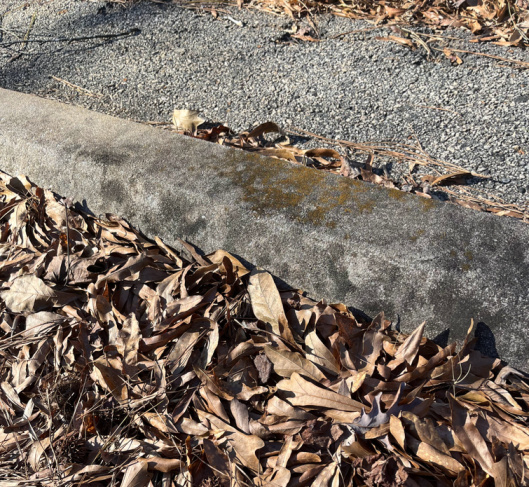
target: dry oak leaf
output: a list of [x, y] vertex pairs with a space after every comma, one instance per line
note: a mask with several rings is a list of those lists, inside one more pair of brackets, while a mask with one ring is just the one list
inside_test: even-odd
[[128, 392], [125, 380], [122, 373], [122, 362], [117, 358], [106, 357], [102, 356], [93, 363], [94, 367], [92, 374], [93, 380], [99, 383], [104, 389], [108, 391], [120, 402], [126, 401], [128, 398]]
[[265, 443], [262, 439], [254, 435], [246, 434], [235, 428], [214, 415], [197, 409], [198, 415], [202, 422], [206, 419], [212, 426], [211, 431], [218, 430], [226, 432], [226, 438], [233, 448], [242, 464], [255, 472], [259, 473], [260, 469], [259, 459], [256, 455], [256, 451], [264, 447]]
[[184, 463], [180, 459], [166, 458], [153, 456], [146, 458], [139, 458], [138, 461], [147, 464], [148, 471], [156, 471], [166, 473], [171, 472], [175, 470], [180, 470], [184, 468]]
[[175, 109], [173, 113], [172, 122], [176, 129], [180, 129], [188, 132], [195, 133], [198, 127], [199, 126], [204, 123], [205, 120], [198, 115], [198, 111], [185, 109], [179, 110]]
[[281, 129], [278, 125], [273, 122], [266, 122], [261, 124], [253, 129], [251, 131], [248, 135], [249, 138], [256, 137], [269, 133], [282, 133]]
[[411, 366], [417, 354], [423, 335], [426, 321], [424, 322], [410, 335], [409, 335], [399, 348], [395, 355], [395, 362], [399, 363], [406, 362]]
[[409, 449], [419, 458], [429, 463], [432, 463], [442, 468], [447, 470], [452, 474], [457, 474], [460, 472], [465, 470], [465, 467], [451, 456], [443, 453], [431, 445], [425, 442], [417, 440], [410, 435], [406, 436], [406, 443]]
[[1, 297], [10, 311], [15, 312], [41, 311], [54, 305], [58, 305], [63, 306], [76, 299], [79, 295], [56, 291], [44, 283], [44, 281], [33, 275], [25, 275], [15, 279], [10, 288], [0, 293]]
[[139, 461], [129, 465], [126, 469], [121, 485], [123, 487], [146, 487], [149, 485], [151, 476], [148, 472], [148, 464], [145, 462]]
[[305, 335], [305, 343], [307, 351], [307, 358], [313, 362], [319, 365], [323, 368], [336, 375], [340, 374], [340, 367], [330, 350], [325, 345], [318, 336], [315, 329]]
[[273, 332], [281, 337], [281, 328], [285, 329], [288, 325], [282, 302], [279, 293], [272, 277], [268, 272], [262, 270], [254, 269], [250, 275], [248, 290], [250, 297], [253, 312], [258, 319], [271, 325]]
[[345, 411], [360, 411], [366, 407], [364, 404], [325, 388], [316, 385], [306, 380], [294, 371], [290, 379], [284, 379], [277, 384], [278, 391], [283, 392], [285, 397], [289, 403], [295, 406], [308, 406], [335, 409]]
[[325, 380], [325, 376], [315, 364], [305, 358], [299, 353], [286, 350], [282, 350], [269, 346], [265, 346], [264, 349], [266, 355], [272, 363], [274, 367], [274, 371], [280, 376], [289, 378], [295, 372], [312, 378], [315, 380]]
[[231, 262], [234, 268], [237, 272], [238, 277], [242, 277], [250, 272], [240, 261], [231, 254], [221, 249], [220, 249], [215, 252], [206, 256], [213, 263], [218, 265], [222, 264], [224, 258], [227, 257]]

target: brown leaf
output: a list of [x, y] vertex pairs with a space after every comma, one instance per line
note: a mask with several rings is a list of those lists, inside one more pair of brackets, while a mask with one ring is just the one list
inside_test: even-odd
[[259, 375], [259, 377], [262, 383], [265, 384], [269, 381], [270, 375], [272, 371], [272, 364], [266, 355], [260, 354], [254, 358], [254, 363]]
[[137, 357], [139, 349], [139, 344], [141, 336], [140, 333], [139, 323], [135, 315], [131, 314], [123, 324], [121, 331], [118, 333], [117, 348], [123, 359], [125, 364], [130, 366], [137, 364]]
[[391, 18], [400, 16], [406, 12], [406, 10], [401, 8], [397, 8], [391, 7], [387, 5], [384, 5], [384, 10], [386, 15]]
[[258, 319], [271, 325], [273, 332], [281, 337], [283, 329], [288, 328], [288, 324], [279, 293], [271, 275], [265, 271], [254, 269], [251, 273], [248, 288], [253, 312]]
[[485, 441], [474, 424], [470, 420], [468, 413], [452, 396], [449, 396], [449, 401], [452, 413], [452, 424], [453, 430], [458, 439], [472, 458], [480, 464], [484, 471], [494, 478], [496, 473], [495, 463]]
[[264, 155], [288, 160], [292, 162], [297, 163], [298, 161], [295, 153], [291, 150], [287, 148], [283, 148], [281, 149], [264, 149], [258, 152]]
[[209, 439], [203, 439], [203, 446], [208, 465], [212, 467], [218, 479], [219, 477], [220, 482], [223, 487], [230, 487], [231, 484], [230, 479], [230, 462], [228, 456], [224, 453]]
[[148, 472], [148, 467], [147, 462], [139, 461], [133, 463], [126, 468], [121, 485], [124, 487], [147, 487], [150, 482], [150, 475]]
[[390, 487], [407, 485], [408, 475], [401, 462], [396, 459], [397, 458], [393, 456], [386, 459], [382, 459], [372, 463], [366, 475], [366, 485], [370, 487]]
[[268, 358], [272, 363], [274, 367], [274, 371], [280, 376], [289, 378], [295, 371], [299, 374], [308, 376], [316, 380], [325, 380], [325, 376], [318, 368], [318, 367], [298, 353], [285, 350], [281, 350], [265, 345], [264, 350]]
[[361, 411], [365, 406], [364, 404], [336, 393], [330, 390], [318, 386], [304, 379], [298, 373], [293, 372], [290, 379], [284, 379], [277, 384], [278, 390], [284, 392], [289, 403], [295, 406], [305, 406], [337, 409], [347, 411]]
[[431, 187], [437, 186], [441, 186], [455, 184], [466, 184], [466, 179], [473, 176], [472, 172], [466, 171], [460, 171], [448, 174], [437, 177], [429, 175], [422, 177], [422, 182], [430, 184]]
[[451, 456], [443, 453], [431, 445], [427, 443], [415, 440], [412, 436], [407, 436], [406, 440], [406, 444], [417, 457], [429, 463], [435, 464], [452, 475], [464, 471], [465, 467]]
[[15, 279], [10, 288], [4, 291], [0, 292], [0, 296], [11, 311], [17, 313], [38, 311], [55, 306], [63, 306], [77, 299], [78, 295], [70, 293], [59, 292], [54, 290], [37, 277], [33, 275], [25, 275]]
[[94, 367], [93, 372], [94, 380], [98, 382], [104, 389], [108, 391], [120, 402], [126, 401], [128, 398], [128, 392], [124, 377], [122, 373], [122, 365], [120, 360], [116, 358], [104, 357], [104, 356], [97, 359], [94, 363]]
[[24, 336], [28, 337], [44, 335], [60, 323], [65, 321], [65, 317], [58, 314], [46, 311], [41, 311], [27, 316], [25, 325]]
[[424, 321], [419, 327], [415, 329], [413, 333], [406, 338], [406, 339], [398, 349], [395, 355], [395, 361], [399, 363], [405, 362], [411, 365], [417, 354], [422, 338], [425, 325]]
[[175, 471], [183, 469], [186, 465], [180, 459], [164, 458], [152, 456], [148, 458], [139, 458], [138, 461], [146, 464], [148, 471], [154, 471], [166, 473]]
[[405, 432], [404, 428], [400, 419], [395, 416], [391, 415], [390, 418], [390, 431], [392, 435], [396, 440], [399, 445], [404, 452], [405, 449]]
[[243, 465], [249, 468], [256, 473], [259, 473], [260, 469], [260, 465], [256, 452], [264, 447], [264, 443], [261, 439], [254, 435], [248, 435], [240, 431], [213, 415], [199, 410], [197, 410], [199, 417], [206, 419], [217, 429], [228, 433], [226, 436], [227, 440], [234, 449], [239, 459]]
[[311, 487], [339, 487], [340, 483], [340, 472], [337, 463], [333, 461], [326, 466], [319, 474], [313, 482]]
[[276, 124], [272, 122], [266, 122], [261, 124], [250, 131], [248, 136], [253, 138], [258, 137], [267, 133], [277, 133], [281, 134], [282, 132], [281, 128]]
[[269, 414], [294, 420], [304, 421], [308, 421], [314, 419], [314, 416], [310, 413], [303, 410], [299, 408], [294, 407], [285, 401], [284, 401], [275, 395], [269, 399], [267, 406], [267, 411]]
[[[318, 337], [316, 330], [313, 330], [305, 335], [305, 343], [307, 351], [307, 358], [331, 373], [337, 375], [340, 373], [340, 367], [332, 353]], [[319, 378], [313, 377], [317, 380]]]
[[229, 253], [223, 250], [218, 250], [212, 254], [209, 254], [207, 257], [211, 262], [219, 265], [222, 264], [224, 258], [227, 257], [231, 262], [234, 268], [237, 272], [238, 277], [242, 277], [250, 272], [239, 260]]
[[247, 406], [242, 403], [236, 399], [230, 400], [230, 409], [233, 416], [235, 420], [237, 427], [246, 434], [250, 434], [249, 421], [249, 415]]
[[[318, 148], [314, 149], [309, 149], [304, 152], [304, 156], [308, 157], [321, 159], [326, 158], [334, 159], [341, 162], [342, 164], [343, 158], [340, 153], [332, 149], [324, 148]], [[326, 160], [321, 162], [326, 163]]]

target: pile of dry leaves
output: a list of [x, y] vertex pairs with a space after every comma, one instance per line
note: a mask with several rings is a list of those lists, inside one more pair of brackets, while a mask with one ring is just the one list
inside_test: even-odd
[[283, 12], [295, 19], [318, 11], [330, 11], [340, 16], [358, 19], [369, 19], [378, 24], [384, 23], [401, 24], [425, 24], [434, 29], [450, 27], [463, 27], [475, 34], [477, 42], [490, 41], [503, 46], [529, 46], [529, 0], [430, 0], [426, 1], [408, 0], [388, 0], [384, 1], [362, 0], [252, 0], [245, 2], [238, 0], [239, 5], [246, 3], [271, 12]]
[[443, 348], [423, 337], [424, 324], [408, 337], [395, 331], [381, 313], [371, 322], [354, 315], [343, 305], [312, 301], [296, 290], [278, 290], [270, 274], [255, 269], [250, 272], [237, 258], [221, 250], [204, 257], [182, 242], [186, 258], [157, 239], [150, 241], [115, 215], [98, 218], [73, 208], [70, 202], [31, 184], [25, 177], [11, 178], [3, 174], [0, 183], [1, 276], [0, 371], [0, 486], [212, 486], [394, 486], [503, 486], [526, 485], [529, 472], [529, 381], [526, 375], [472, 349], [471, 331], [459, 352], [454, 344]]

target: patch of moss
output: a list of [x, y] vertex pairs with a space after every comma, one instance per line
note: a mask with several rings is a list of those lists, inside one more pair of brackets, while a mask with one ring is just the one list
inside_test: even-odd
[[[327, 174], [317, 171], [310, 171], [303, 167], [291, 166], [286, 171], [283, 162], [269, 160], [264, 163], [260, 162], [240, 164], [228, 164], [218, 171], [221, 176], [226, 177], [234, 184], [243, 190], [242, 200], [249, 205], [250, 209], [260, 215], [289, 208], [293, 219], [301, 223], [307, 223], [334, 228], [339, 224], [339, 216], [330, 214], [333, 210], [340, 208], [342, 213], [351, 212], [351, 208], [345, 206], [352, 201], [360, 213], [373, 211], [376, 205], [376, 200], [369, 192], [369, 188], [361, 182], [343, 178], [335, 178], [335, 185], [330, 185]], [[294, 211], [304, 204], [313, 208], [305, 213]]]
[[431, 199], [422, 197], [418, 200], [421, 202], [424, 211], [428, 211], [434, 208], [435, 207], [435, 203], [433, 199]]
[[405, 200], [407, 196], [407, 192], [401, 191], [397, 189], [390, 188], [389, 190], [388, 188], [388, 196], [393, 199], [400, 201]]

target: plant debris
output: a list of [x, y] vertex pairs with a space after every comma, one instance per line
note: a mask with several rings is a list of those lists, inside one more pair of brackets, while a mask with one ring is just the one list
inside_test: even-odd
[[[488, 176], [466, 170], [462, 167], [433, 158], [423, 150], [420, 144], [400, 144], [393, 142], [369, 143], [364, 144], [326, 138], [313, 133], [297, 129], [285, 132], [275, 122], [265, 122], [250, 130], [236, 134], [227, 126], [220, 124], [212, 124], [207, 128], [197, 130], [193, 127], [195, 138], [278, 158], [297, 164], [302, 164], [353, 179], [357, 179], [414, 194], [430, 199], [435, 198], [442, 199], [475, 210], [489, 212], [518, 219], [529, 223], [529, 207], [506, 203], [497, 197], [483, 193], [467, 184], [472, 180], [488, 178]], [[379, 170], [373, 167], [374, 157], [385, 157], [408, 165], [409, 171], [398, 180], [391, 179], [388, 174], [380, 174]], [[295, 136], [307, 136], [324, 143], [329, 147], [304, 150], [292, 144], [288, 134]], [[365, 163], [354, 162], [344, 155], [328, 146], [339, 148], [344, 152], [367, 154], [367, 159]], [[162, 122], [146, 122], [157, 126], [176, 129], [179, 133], [191, 135], [191, 130], [182, 130], [173, 118], [173, 124]], [[430, 173], [421, 176], [413, 173], [417, 165], [427, 169]], [[270, 139], [264, 136], [274, 133], [280, 137]]]
[[[361, 0], [250, 0], [247, 4], [252, 7], [275, 13], [285, 13], [293, 19], [309, 16], [319, 12], [331, 12], [339, 16], [357, 19], [368, 19], [376, 24], [399, 25], [422, 24], [434, 29], [444, 29], [450, 27], [466, 28], [476, 36], [471, 42], [492, 42], [499, 45], [513, 47], [529, 47], [529, 0], [435, 0], [424, 2], [405, 0], [373, 1]], [[404, 44], [411, 42], [403, 38], [383, 39], [390, 40]]]
[[176, 129], [180, 129], [189, 134], [196, 134], [197, 129], [205, 120], [199, 117], [198, 111], [185, 109], [179, 110], [175, 109], [173, 113], [172, 122]]
[[529, 376], [473, 349], [472, 326], [459, 351], [454, 343], [443, 348], [423, 336], [424, 323], [408, 336], [395, 331], [382, 313], [372, 320], [350, 311], [345, 305], [312, 301], [297, 289], [278, 289], [271, 275], [260, 269], [249, 270], [239, 259], [222, 250], [205, 256], [183, 241], [180, 253], [156, 238], [152, 242], [116, 215], [97, 218], [22, 177], [1, 176], [0, 187], [1, 272], [0, 375], [0, 484], [6, 486], [227, 486], [396, 486], [525, 486], [529, 473]]

